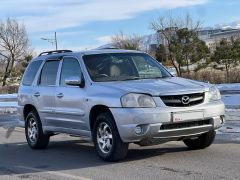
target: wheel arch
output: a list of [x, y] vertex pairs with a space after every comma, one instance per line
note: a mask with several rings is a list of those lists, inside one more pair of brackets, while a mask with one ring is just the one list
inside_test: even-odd
[[[89, 121], [90, 129], [92, 132], [93, 128], [97, 115], [104, 112], [109, 112], [113, 117], [113, 115], [109, 107], [105, 105], [99, 104], [94, 106], [93, 106], [90, 111], [89, 116]], [[114, 117], [113, 118], [115, 121]]]
[[28, 113], [32, 111], [33, 110], [37, 112], [37, 110], [35, 106], [31, 104], [27, 104], [24, 106], [23, 113], [24, 118], [25, 122], [28, 114]]

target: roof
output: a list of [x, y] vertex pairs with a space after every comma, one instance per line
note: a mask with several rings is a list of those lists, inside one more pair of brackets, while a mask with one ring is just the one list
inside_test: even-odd
[[[62, 56], [77, 56], [79, 57], [85, 55], [99, 54], [116, 53], [143, 53], [140, 51], [133, 50], [115, 49], [97, 49], [93, 50], [88, 50], [72, 52], [64, 50], [66, 52], [55, 53], [51, 54], [47, 54], [48, 52], [41, 53], [40, 56], [37, 57], [32, 60], [32, 61], [45, 60], [50, 59], [54, 59], [58, 58]], [[63, 50], [59, 50], [59, 51], [63, 51]], [[51, 52], [53, 52], [52, 50]]]

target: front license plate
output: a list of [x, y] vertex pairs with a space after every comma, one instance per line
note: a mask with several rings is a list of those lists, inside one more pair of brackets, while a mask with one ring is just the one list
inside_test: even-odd
[[203, 119], [204, 117], [203, 111], [193, 111], [189, 112], [182, 112], [172, 113], [172, 121], [174, 122], [178, 122], [192, 120]]

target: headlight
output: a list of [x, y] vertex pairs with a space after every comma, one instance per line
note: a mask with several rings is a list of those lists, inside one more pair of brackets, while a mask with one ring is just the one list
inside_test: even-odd
[[213, 100], [211, 101], [216, 101], [221, 99], [221, 95], [220, 92], [216, 86], [212, 86], [211, 88], [210, 86], [209, 93], [209, 97], [210, 101]]
[[121, 97], [122, 108], [123, 107], [130, 107], [135, 108], [139, 107], [148, 108], [156, 107], [156, 105], [153, 99], [150, 95], [142, 94], [128, 93], [130, 94], [127, 94]]

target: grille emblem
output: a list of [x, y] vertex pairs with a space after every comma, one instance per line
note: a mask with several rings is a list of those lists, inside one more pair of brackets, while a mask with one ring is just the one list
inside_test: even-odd
[[189, 104], [190, 100], [189, 96], [182, 96], [182, 99], [181, 100], [184, 105], [185, 105]]

